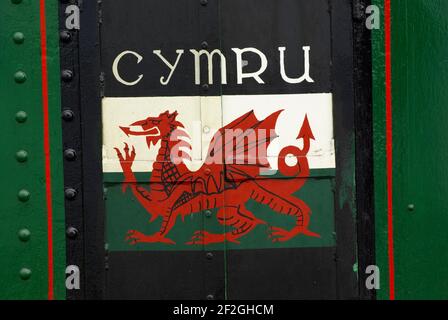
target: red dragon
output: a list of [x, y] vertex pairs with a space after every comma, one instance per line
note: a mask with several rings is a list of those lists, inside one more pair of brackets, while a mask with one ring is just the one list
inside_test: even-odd
[[[124, 174], [123, 193], [129, 186], [138, 201], [151, 216], [150, 223], [159, 217], [163, 217], [160, 230], [152, 235], [147, 235], [135, 230], [130, 230], [125, 238], [130, 244], [143, 243], [159, 243], [174, 244], [167, 236], [178, 218], [212, 209], [218, 209], [216, 217], [220, 223], [232, 230], [222, 234], [215, 234], [202, 230], [196, 231], [187, 244], [209, 244], [227, 241], [239, 243], [238, 239], [250, 232], [259, 224], [266, 224], [245, 207], [245, 203], [250, 199], [270, 207], [273, 211], [296, 218], [292, 230], [270, 227], [270, 238], [274, 241], [284, 242], [300, 234], [316, 237], [320, 235], [308, 230], [311, 211], [305, 202], [292, 195], [303, 186], [309, 174], [307, 155], [310, 148], [310, 140], [315, 140], [306, 115], [297, 139], [304, 139], [302, 148], [291, 146], [283, 148], [278, 157], [278, 167], [282, 174], [294, 178], [288, 179], [273, 179], [261, 174], [262, 170], [268, 168], [267, 154], [262, 152], [257, 154], [256, 161], [248, 161], [250, 151], [254, 148], [266, 150], [272, 139], [276, 137], [275, 128], [278, 117], [283, 110], [272, 114], [263, 120], [258, 120], [253, 111], [248, 112], [216, 132], [210, 144], [206, 160], [199, 170], [191, 172], [182, 160], [190, 158], [188, 153], [182, 152], [180, 147], [190, 147], [183, 137], [188, 137], [183, 125], [176, 118], [178, 113], [163, 112], [157, 117], [150, 117], [133, 123], [129, 126], [120, 128], [127, 136], [132, 135], [146, 137], [148, 149], [160, 141], [161, 143], [152, 171], [149, 190], [138, 184], [132, 170], [132, 165], [136, 155], [135, 148], [130, 149], [126, 142], [123, 152], [115, 148]], [[227, 153], [229, 143], [231, 143], [232, 158], [244, 159], [246, 161], [229, 161]], [[296, 164], [292, 166], [286, 165], [285, 158], [292, 155], [297, 159]], [[245, 132], [250, 129], [256, 135], [249, 141]], [[181, 161], [173, 161], [172, 153], [180, 155]], [[233, 139], [225, 139], [230, 131]], [[130, 128], [136, 126], [142, 129], [137, 131]]]

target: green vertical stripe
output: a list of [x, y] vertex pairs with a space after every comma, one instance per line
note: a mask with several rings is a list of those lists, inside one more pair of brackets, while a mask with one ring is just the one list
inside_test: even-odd
[[386, 162], [386, 157], [385, 116], [385, 56], [384, 19], [384, 0], [375, 0], [371, 2], [380, 8], [381, 15], [381, 26], [379, 30], [372, 30], [372, 76], [373, 86], [372, 90], [373, 96], [373, 125], [374, 131], [373, 135], [374, 141], [374, 166], [375, 218], [376, 258], [376, 262], [380, 269], [380, 289], [377, 293], [377, 299], [388, 299], [389, 295], [388, 261], [387, 216]]

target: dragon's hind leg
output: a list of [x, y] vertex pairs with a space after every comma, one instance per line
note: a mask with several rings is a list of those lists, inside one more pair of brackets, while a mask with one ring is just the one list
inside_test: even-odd
[[274, 203], [271, 207], [274, 211], [296, 217], [296, 223], [294, 227], [290, 230], [286, 230], [278, 227], [270, 227], [270, 237], [273, 242], [283, 242], [287, 241], [300, 234], [303, 234], [307, 236], [320, 238], [320, 235], [308, 229], [310, 218], [311, 211], [307, 205], [301, 200], [291, 196], [286, 197], [282, 197], [278, 203]]
[[238, 239], [251, 231], [259, 224], [265, 224], [265, 222], [257, 218], [248, 210], [242, 205], [233, 207], [232, 205], [218, 210], [217, 217], [218, 221], [225, 226], [234, 228], [233, 230], [222, 234], [214, 234], [203, 230], [195, 232], [192, 238], [187, 244], [204, 244], [221, 243], [225, 241], [239, 243]]
[[286, 215], [294, 217], [296, 221], [294, 226], [291, 230], [287, 230], [277, 227], [270, 227], [270, 238], [275, 242], [284, 242], [289, 240], [299, 234], [315, 237], [320, 237], [320, 235], [309, 230], [308, 229], [310, 219], [311, 211], [305, 202], [293, 196], [280, 193], [279, 194], [275, 194], [261, 185], [255, 183], [255, 188], [251, 195], [252, 199], [262, 204], [268, 205], [273, 211]]

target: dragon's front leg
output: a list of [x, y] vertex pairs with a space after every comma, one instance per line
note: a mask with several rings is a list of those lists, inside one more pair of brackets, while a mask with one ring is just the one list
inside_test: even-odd
[[123, 192], [124, 192], [129, 184], [130, 183], [135, 183], [136, 181], [134, 174], [132, 170], [132, 166], [135, 159], [136, 154], [134, 146], [133, 145], [132, 150], [131, 152], [127, 143], [124, 143], [125, 147], [123, 150], [123, 154], [118, 148], [114, 148], [117, 154], [124, 176], [124, 180], [122, 188], [123, 188]]
[[159, 231], [152, 235], [147, 235], [135, 230], [129, 230], [126, 236], [126, 240], [129, 241], [129, 244], [134, 245], [138, 243], [158, 243], [175, 244], [174, 241], [166, 237], [168, 233], [174, 225], [176, 220], [175, 216], [172, 212], [168, 212], [170, 213], [164, 215], [163, 221], [161, 227]]
[[122, 153], [118, 148], [115, 148], [116, 153], [123, 171], [124, 177], [122, 187], [122, 191], [125, 192], [128, 187], [129, 187], [136, 198], [139, 202], [147, 211], [151, 216], [150, 222], [152, 222], [159, 216], [156, 212], [155, 203], [152, 199], [150, 190], [148, 190], [137, 183], [135, 176], [132, 170], [132, 165], [135, 159], [136, 155], [135, 149], [132, 145], [132, 151], [130, 151], [129, 147], [125, 142], [125, 146]]

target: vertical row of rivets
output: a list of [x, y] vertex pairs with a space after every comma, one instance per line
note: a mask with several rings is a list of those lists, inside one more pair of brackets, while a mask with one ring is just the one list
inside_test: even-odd
[[[31, 231], [27, 228], [23, 228], [17, 231], [18, 240], [24, 243], [28, 242], [31, 237]], [[15, 155], [15, 159], [20, 166], [23, 166], [28, 159], [28, 152], [22, 149], [17, 151]], [[14, 81], [17, 85], [21, 85], [27, 81], [27, 77], [26, 73], [22, 70], [17, 70], [13, 76]], [[31, 193], [26, 189], [20, 189], [17, 194], [17, 200], [22, 203], [25, 203], [29, 201], [31, 197]], [[23, 32], [18, 31], [13, 34], [12, 39], [13, 45], [23, 45], [25, 41], [25, 36]], [[27, 112], [23, 111], [18, 111], [15, 115], [15, 119], [18, 124], [24, 125], [28, 118]], [[19, 272], [19, 277], [23, 280], [27, 280], [31, 277], [32, 271], [27, 267], [22, 266]], [[22, 2], [22, 0], [11, 0], [12, 4], [20, 5]], [[20, 129], [18, 133], [20, 136]]]
[[[204, 20], [206, 20], [202, 18], [203, 15], [207, 15], [207, 8], [208, 0], [199, 0], [200, 5], [204, 8], [200, 8], [199, 13], [200, 29], [199, 36], [202, 37], [204, 36], [202, 32], [206, 26], [204, 26]], [[211, 293], [213, 289], [211, 287], [208, 272], [208, 268], [206, 267], [210, 264], [206, 261], [206, 265], [204, 277], [205, 282], [206, 286], [205, 285], [206, 294], [205, 298], [208, 300], [213, 300], [215, 296]], [[202, 85], [201, 86], [203, 96], [208, 94], [209, 86], [207, 82], [202, 82], [203, 81], [208, 81], [208, 78], [204, 77], [203, 73], [202, 71], [200, 77]], [[208, 46], [208, 44], [205, 40], [201, 40], [201, 48], [205, 50]], [[204, 173], [206, 177], [211, 173], [210, 169], [206, 169]], [[206, 253], [206, 259], [210, 260], [208, 255], [211, 253]], [[206, 223], [204, 221], [203, 225], [205, 230]]]
[[[198, 0], [199, 4], [199, 29], [197, 42], [197, 46], [201, 49], [211, 51], [215, 49], [219, 49], [220, 42], [219, 19], [219, 0]], [[205, 294], [204, 298], [208, 300], [220, 299], [224, 298], [224, 272], [225, 272], [223, 255], [226, 253], [219, 250], [215, 252], [207, 251], [204, 246], [204, 254], [205, 272], [204, 276], [205, 284]], [[199, 88], [201, 96], [219, 95], [221, 90], [219, 86], [210, 84], [206, 68], [201, 68], [201, 85]], [[204, 210], [202, 216], [204, 220], [203, 224], [205, 231], [210, 223], [210, 219], [213, 215], [213, 211], [209, 210]], [[202, 130], [204, 134], [208, 134], [210, 130], [210, 126], [206, 121], [207, 117], [201, 117], [203, 126]], [[204, 173], [205, 180], [212, 173], [210, 169], [206, 169]], [[201, 111], [207, 109], [207, 105], [202, 105], [202, 101], [206, 101], [201, 98]], [[214, 76], [218, 76], [216, 73]]]
[[[79, 99], [79, 78], [78, 51], [79, 35], [76, 29], [70, 30], [66, 29], [66, 6], [76, 4], [76, 1], [60, 0], [59, 11], [59, 18], [60, 62], [61, 96], [62, 106], [61, 115], [63, 122], [63, 139], [64, 179], [65, 212], [66, 228], [65, 232], [66, 236], [66, 251], [71, 254], [67, 254], [67, 265], [76, 265], [81, 269], [83, 262], [83, 232], [82, 191], [82, 167], [80, 159], [81, 153], [81, 131]], [[69, 290], [67, 293], [67, 299], [78, 299], [84, 296], [81, 290]]]

